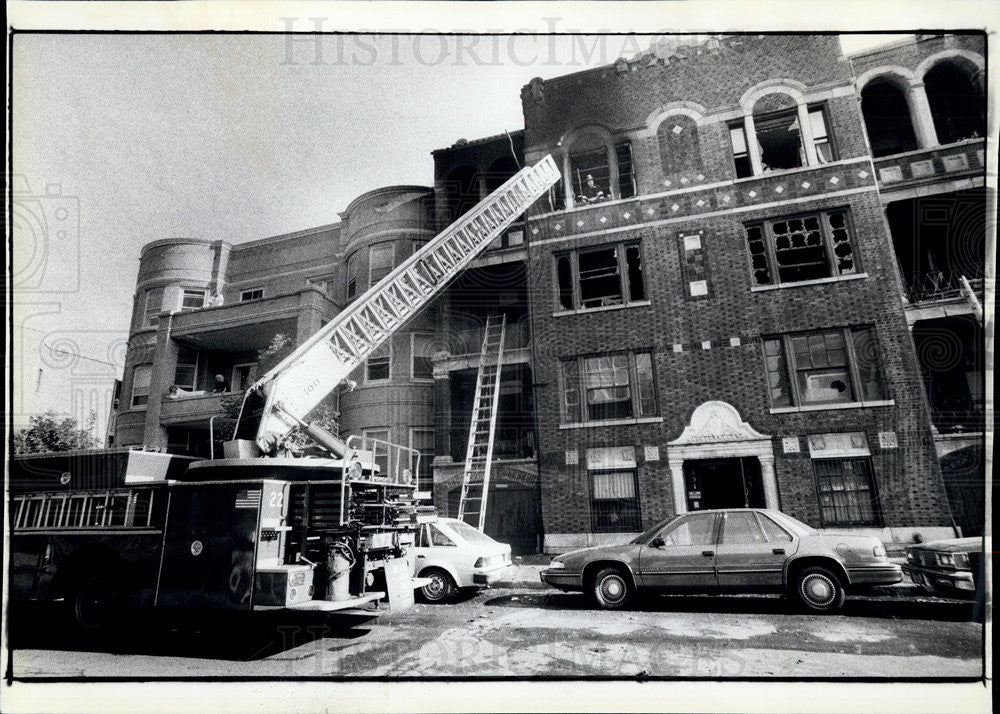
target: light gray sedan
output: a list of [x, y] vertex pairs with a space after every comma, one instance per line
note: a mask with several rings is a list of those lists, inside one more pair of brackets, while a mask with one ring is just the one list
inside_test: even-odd
[[758, 592], [784, 593], [797, 599], [808, 611], [833, 612], [843, 605], [846, 590], [865, 586], [894, 584], [903, 580], [901, 567], [887, 560], [885, 548], [879, 540], [870, 536], [820, 532], [778, 511], [762, 509], [727, 509], [691, 512], [663, 521], [624, 545], [585, 548], [558, 555], [540, 575], [542, 581], [561, 590], [587, 592], [600, 607], [611, 609], [623, 608], [638, 589], [668, 593], [735, 593]]

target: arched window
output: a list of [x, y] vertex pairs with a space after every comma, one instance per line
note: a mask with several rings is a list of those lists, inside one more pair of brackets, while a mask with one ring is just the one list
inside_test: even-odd
[[924, 75], [925, 89], [933, 118], [939, 143], [944, 144], [960, 141], [965, 139], [982, 137], [985, 133], [985, 102], [982, 90], [977, 88], [967, 72], [951, 62], [940, 62]]
[[588, 133], [575, 138], [570, 151], [570, 178], [574, 196], [595, 200], [602, 197], [606, 199], [611, 196], [611, 163], [607, 146], [603, 138], [595, 133]]
[[745, 119], [730, 123], [729, 130], [735, 174], [737, 178], [744, 178], [772, 171], [794, 170], [802, 167], [821, 165], [838, 159], [825, 105], [821, 103], [808, 105], [799, 90], [792, 92], [771, 90], [752, 101], [753, 93], [742, 102], [746, 113]]
[[912, 123], [908, 104], [903, 91], [890, 81], [883, 78], [876, 78], [865, 86], [861, 93], [861, 105], [873, 157], [887, 156], [917, 149], [918, 144]]
[[504, 156], [494, 161], [487, 170], [485, 177], [487, 192], [493, 192], [518, 172], [518, 166], [514, 158], [509, 156]]
[[592, 130], [578, 134], [568, 141], [568, 153], [564, 162], [564, 180], [569, 182], [568, 198], [576, 205], [585, 205], [605, 201], [632, 197], [636, 195], [637, 187], [634, 174], [631, 143], [626, 140], [615, 142], [612, 136]]
[[694, 119], [685, 115], [680, 114], [667, 117], [660, 124], [657, 134], [662, 173], [665, 177], [698, 171], [702, 169], [698, 128]]

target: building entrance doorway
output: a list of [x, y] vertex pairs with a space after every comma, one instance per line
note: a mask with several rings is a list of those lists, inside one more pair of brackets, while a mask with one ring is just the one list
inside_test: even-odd
[[685, 460], [683, 464], [686, 491], [687, 507], [688, 511], [723, 508], [766, 508], [760, 461], [756, 456], [735, 458], [693, 459]]

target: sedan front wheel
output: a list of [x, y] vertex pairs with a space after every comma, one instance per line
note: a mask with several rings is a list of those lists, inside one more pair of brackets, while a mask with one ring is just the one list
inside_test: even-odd
[[836, 575], [825, 568], [817, 566], [805, 567], [797, 576], [794, 585], [796, 594], [800, 602], [808, 609], [815, 612], [835, 612], [841, 608], [845, 600], [845, 591]]
[[598, 572], [592, 582], [591, 595], [596, 604], [605, 609], [622, 609], [632, 597], [634, 588], [626, 575], [618, 568], [610, 567], [602, 569]]

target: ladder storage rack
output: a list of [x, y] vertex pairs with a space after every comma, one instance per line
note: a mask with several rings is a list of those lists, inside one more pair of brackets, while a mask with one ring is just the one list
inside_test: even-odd
[[[247, 392], [237, 429], [236, 439], [253, 439], [263, 453], [271, 453], [291, 430], [304, 424], [309, 412], [368, 357], [435, 297], [561, 177], [551, 156], [547, 156], [538, 163], [523, 169], [462, 217], [399, 265], [258, 381]], [[323, 444], [332, 451], [343, 451], [344, 445], [331, 437]]]
[[461, 487], [458, 518], [483, 532], [485, 522], [498, 403], [505, 332], [505, 315], [489, 317], [484, 331], [471, 420], [465, 467]]

